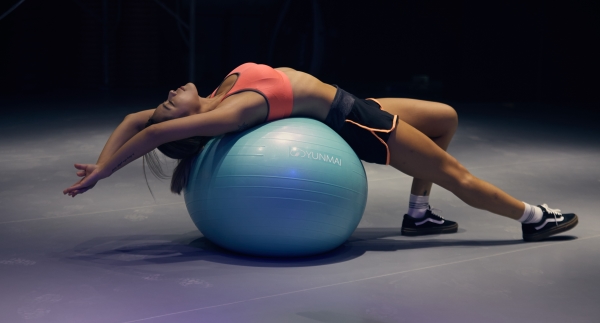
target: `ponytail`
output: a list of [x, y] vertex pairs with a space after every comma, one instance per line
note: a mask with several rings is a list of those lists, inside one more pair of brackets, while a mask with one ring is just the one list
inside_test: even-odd
[[[166, 156], [173, 159], [178, 159], [177, 165], [173, 172], [171, 180], [171, 192], [180, 195], [182, 190], [187, 186], [194, 158], [201, 152], [206, 144], [212, 137], [197, 136], [162, 144], [156, 148]], [[148, 165], [152, 173], [158, 178], [165, 179], [169, 177], [162, 169], [159, 158], [155, 150], [143, 155], [143, 170], [147, 185], [153, 197], [154, 196], [147, 181], [145, 166], [146, 160], [148, 160]], [[151, 118], [146, 123], [145, 128], [155, 123]]]
[[171, 183], [171, 191], [174, 193], [179, 194], [187, 185], [192, 166], [192, 163], [196, 155], [184, 158], [179, 160], [177, 165], [173, 172]]

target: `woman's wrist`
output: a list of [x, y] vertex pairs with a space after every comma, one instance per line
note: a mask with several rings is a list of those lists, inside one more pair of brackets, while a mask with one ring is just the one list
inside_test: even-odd
[[96, 165], [98, 166], [97, 168], [98, 174], [102, 179], [105, 178], [106, 178], [112, 175], [112, 172], [105, 166], [107, 166], [106, 163], [101, 163]]

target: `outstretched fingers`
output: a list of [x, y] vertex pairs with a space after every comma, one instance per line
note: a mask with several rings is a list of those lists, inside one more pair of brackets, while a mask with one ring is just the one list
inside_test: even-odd
[[81, 189], [77, 189], [68, 193], [69, 196], [74, 197], [79, 194], [81, 194], [86, 192], [90, 189], [88, 188], [85, 188]]
[[63, 191], [64, 194], [67, 195], [74, 197], [75, 196], [86, 192], [91, 188], [94, 186], [87, 187], [83, 187], [74, 185], [74, 186], [71, 187]]
[[67, 194], [72, 195], [70, 194], [84, 187], [82, 184], [85, 180], [85, 178], [84, 178], [79, 181], [75, 183], [69, 187], [64, 190], [63, 189], [63, 194]]
[[68, 188], [63, 190], [63, 194], [67, 194], [73, 197], [77, 195], [85, 192], [90, 189], [94, 187], [97, 182], [101, 179], [108, 176], [102, 172], [98, 165], [94, 164], [74, 164], [74, 167], [79, 170], [75, 173], [78, 177], [82, 177], [79, 181], [75, 183]]

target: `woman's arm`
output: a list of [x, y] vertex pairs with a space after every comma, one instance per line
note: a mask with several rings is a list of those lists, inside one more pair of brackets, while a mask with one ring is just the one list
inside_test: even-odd
[[138, 132], [109, 157], [97, 165], [95, 169], [79, 182], [64, 190], [62, 194], [68, 194], [72, 196], [82, 193], [102, 179], [108, 177], [121, 168], [164, 143], [196, 136], [215, 136], [239, 130], [241, 125], [245, 124], [251, 109], [230, 109], [224, 108], [196, 115], [171, 120], [153, 125]]
[[117, 128], [113, 132], [107, 141], [96, 163], [99, 164], [106, 162], [119, 148], [136, 134], [143, 129], [144, 124], [152, 115], [155, 109], [151, 109], [127, 115]]
[[129, 140], [107, 160], [99, 165], [100, 170], [108, 177], [118, 170], [134, 160], [142, 156], [151, 151], [155, 148], [165, 143], [196, 136], [205, 136], [212, 137], [239, 130], [239, 125], [244, 123], [244, 116], [243, 109], [218, 109], [209, 112], [166, 121], [161, 123], [155, 124], [141, 131], [135, 135]]
[[[86, 177], [91, 174], [98, 166], [98, 164], [103, 163], [109, 159], [121, 146], [136, 134], [143, 129], [145, 124], [155, 111], [155, 109], [150, 109], [127, 115], [119, 125], [113, 132], [107, 141], [100, 155], [96, 164], [74, 164], [75, 168], [79, 170], [75, 174], [80, 177]], [[88, 186], [84, 189], [76, 191], [75, 195], [86, 192], [88, 190], [94, 187], [95, 184]]]
[[154, 135], [156, 132], [151, 130], [149, 127], [137, 133], [117, 150], [113, 155], [109, 157], [103, 162], [96, 165], [80, 165], [76, 164], [75, 167], [82, 170], [77, 174], [85, 177], [67, 189], [63, 190], [63, 194], [68, 194], [73, 197], [77, 195], [85, 192], [95, 186], [98, 181], [109, 176], [132, 161], [149, 152], [158, 146]]

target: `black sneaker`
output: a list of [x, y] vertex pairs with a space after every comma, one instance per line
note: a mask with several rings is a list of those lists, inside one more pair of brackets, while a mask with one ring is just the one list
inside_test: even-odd
[[549, 237], [553, 235], [567, 231], [575, 227], [578, 223], [578, 219], [577, 215], [572, 213], [562, 214], [559, 209], [550, 209], [547, 204], [543, 204], [538, 206], [543, 210], [543, 216], [540, 222], [534, 223], [522, 224], [523, 240], [528, 241], [538, 241]]
[[423, 217], [417, 219], [413, 218], [407, 214], [404, 215], [401, 231], [401, 235], [411, 236], [415, 236], [431, 234], [440, 234], [453, 233], [457, 232], [458, 224], [452, 221], [446, 220], [442, 217], [434, 213], [430, 206]]

